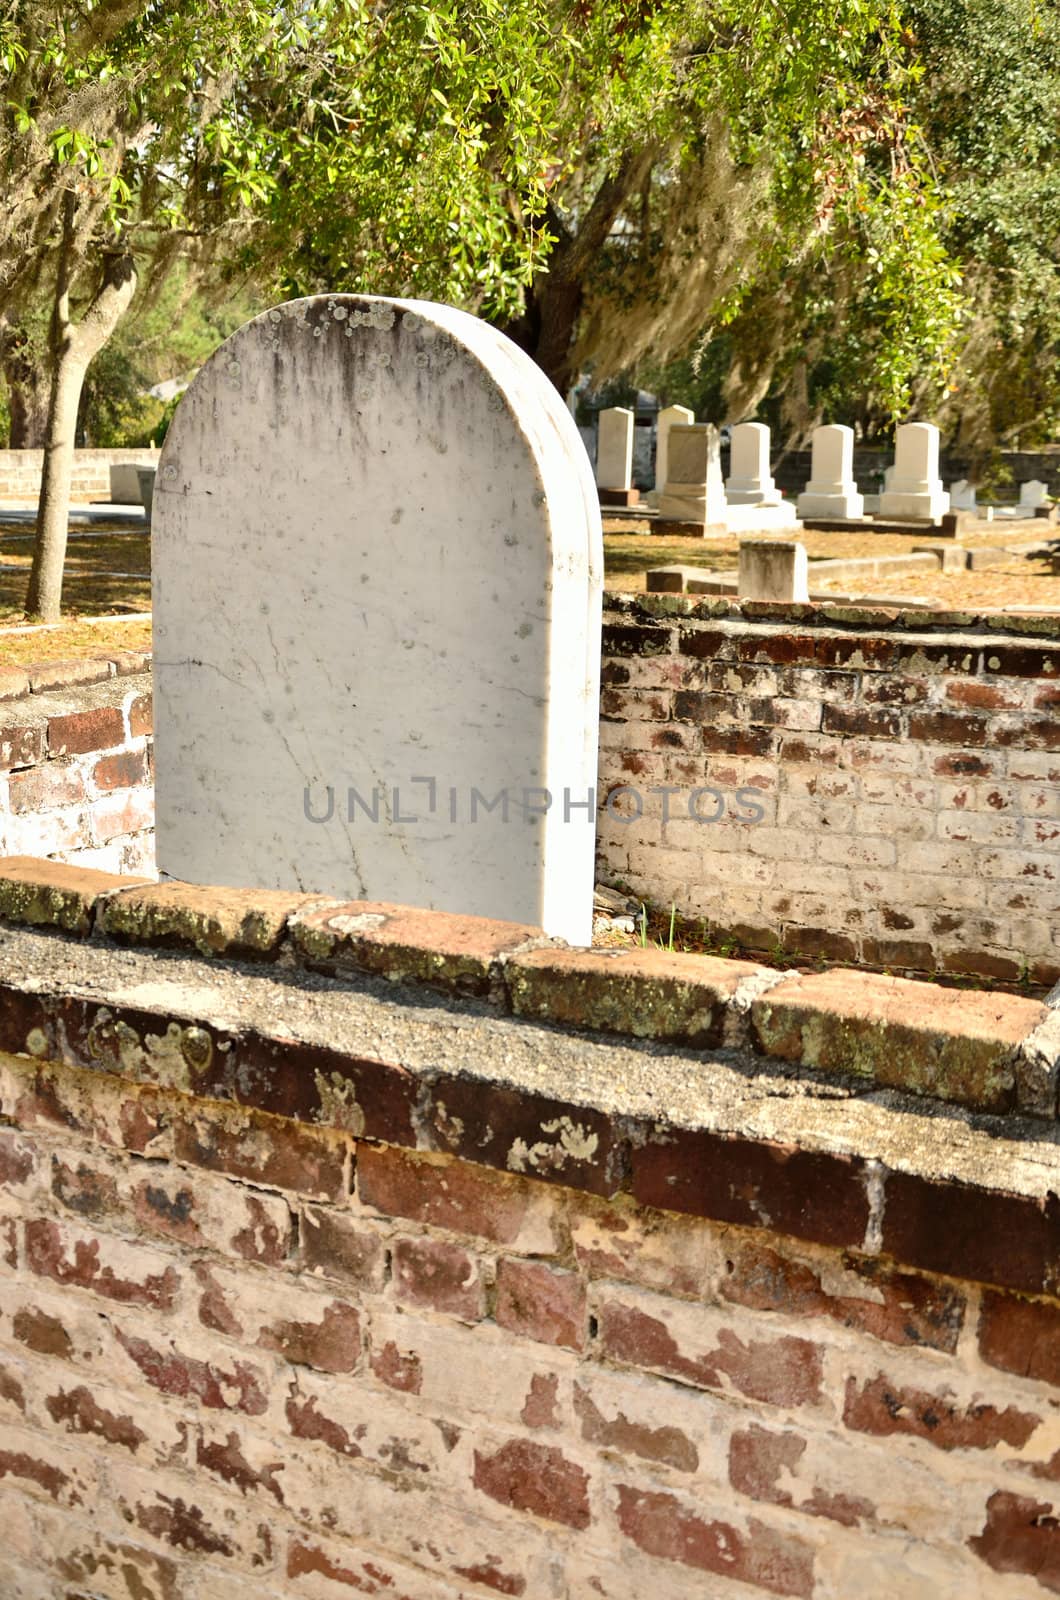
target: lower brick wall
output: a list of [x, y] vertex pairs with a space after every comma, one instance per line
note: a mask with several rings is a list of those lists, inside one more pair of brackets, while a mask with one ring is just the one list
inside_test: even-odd
[[704, 919], [715, 938], [752, 951], [813, 957], [913, 973], [942, 973], [1051, 986], [1060, 979], [1060, 618], [966, 616], [702, 601], [677, 596], [610, 597], [605, 615], [600, 774], [600, 849], [604, 875], [648, 901]]
[[35, 669], [28, 677], [22, 669], [0, 669], [14, 697], [4, 698], [5, 684], [0, 680], [0, 856], [30, 855], [109, 871], [151, 875], [154, 871], [154, 803], [151, 752], [151, 685], [143, 657], [131, 653], [84, 663], [60, 663]]
[[0, 1056], [0, 1528], [0, 1591], [7, 1600], [97, 1594], [111, 1600], [326, 1600], [354, 1593], [437, 1600], [505, 1595], [556, 1600], [790, 1596], [1035, 1597], [1060, 1590], [1060, 1306], [754, 1230], [731, 1227], [366, 1140], [95, 1073]]

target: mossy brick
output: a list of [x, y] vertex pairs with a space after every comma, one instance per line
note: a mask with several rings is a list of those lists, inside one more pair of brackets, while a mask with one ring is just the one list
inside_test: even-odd
[[720, 1039], [725, 1008], [740, 982], [760, 970], [750, 963], [648, 949], [620, 951], [539, 950], [511, 959], [504, 974], [515, 1015], [648, 1039], [684, 1041], [695, 1046], [706, 1046]]
[[952, 990], [928, 983], [846, 969], [785, 981], [752, 1005], [752, 1032], [758, 1048], [768, 1056], [798, 1063], [812, 1069], [870, 1079], [881, 1085], [962, 1104], [984, 1111], [1005, 1111], [1015, 1098], [1015, 1058], [1019, 1046], [1047, 1015], [1041, 1003], [1018, 996]]
[[95, 907], [100, 898], [131, 884], [147, 883], [145, 879], [123, 877], [98, 870], [82, 868], [44, 859], [13, 856], [0, 859], [0, 920], [15, 924], [52, 927], [82, 935], [89, 933]]
[[[109, 937], [134, 944], [160, 945], [193, 949], [205, 956], [218, 955], [271, 957], [278, 953], [288, 918], [305, 905], [314, 903], [314, 897], [274, 890], [237, 889], [168, 882], [131, 888], [109, 900], [99, 919], [99, 929]], [[129, 880], [120, 880], [118, 887], [123, 887]]]
[[602, 635], [602, 652], [604, 657], [651, 656], [667, 654], [672, 646], [670, 629], [647, 626], [604, 623]]
[[289, 931], [295, 950], [304, 958], [333, 972], [352, 968], [398, 982], [424, 982], [461, 993], [489, 996], [502, 959], [546, 938], [541, 928], [511, 922], [404, 907], [378, 902], [318, 902], [291, 918]]

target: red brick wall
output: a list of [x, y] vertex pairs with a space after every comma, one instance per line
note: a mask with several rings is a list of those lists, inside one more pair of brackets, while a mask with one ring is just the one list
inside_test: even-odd
[[318, 1600], [358, 1593], [440, 1600], [479, 1596], [686, 1600], [758, 1593], [815, 1597], [1044, 1595], [1060, 1588], [1060, 1306], [746, 1228], [732, 1227], [376, 1143], [101, 1075], [0, 1057], [0, 1491], [0, 1591], [8, 1598], [91, 1594], [126, 1600]]
[[154, 873], [154, 803], [150, 743], [151, 687], [144, 656], [133, 651], [94, 661], [50, 664], [31, 669], [0, 667], [0, 854], [37, 856], [115, 872]]
[[[951, 973], [1052, 986], [1060, 970], [1060, 620], [884, 612], [611, 595], [605, 615], [600, 790], [613, 798], [600, 817], [603, 874], [646, 900], [705, 919], [716, 937], [755, 951], [780, 951], [897, 971]], [[711, 788], [694, 802], [702, 821], [689, 814], [689, 795]], [[749, 798], [762, 820], [748, 823]]]

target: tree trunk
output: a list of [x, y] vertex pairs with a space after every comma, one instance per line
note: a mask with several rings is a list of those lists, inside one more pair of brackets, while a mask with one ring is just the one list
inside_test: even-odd
[[614, 172], [602, 182], [576, 233], [571, 233], [559, 217], [549, 214], [549, 224], [558, 237], [550, 255], [547, 268], [527, 291], [525, 312], [502, 330], [533, 358], [560, 393], [565, 396], [578, 375], [573, 366], [577, 328], [586, 294], [587, 280], [628, 197], [644, 183], [657, 155], [651, 145], [625, 153]]
[[58, 621], [61, 613], [61, 595], [68, 530], [72, 470], [78, 410], [85, 376], [90, 362], [107, 341], [131, 302], [137, 284], [133, 256], [128, 251], [112, 251], [105, 258], [102, 282], [80, 323], [70, 321], [70, 285], [75, 265], [73, 244], [74, 202], [70, 196], [64, 220], [64, 237], [59, 260], [52, 326], [52, 368], [45, 453], [37, 518], [37, 533], [25, 612], [46, 621]]
[[16, 320], [0, 317], [0, 366], [8, 392], [10, 423], [8, 447], [14, 449], [35, 449], [43, 447], [46, 435], [48, 399], [48, 380], [46, 368], [24, 327]]

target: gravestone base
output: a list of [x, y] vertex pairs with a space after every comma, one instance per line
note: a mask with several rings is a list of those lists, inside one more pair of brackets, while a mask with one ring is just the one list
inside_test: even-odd
[[658, 516], [660, 520], [705, 523], [725, 523], [726, 504], [724, 494], [719, 491], [710, 492], [701, 484], [684, 485], [671, 481], [666, 486], [659, 499]]
[[797, 498], [796, 507], [798, 518], [816, 517], [837, 518], [853, 520], [862, 518], [865, 513], [865, 498], [853, 487], [815, 487], [812, 483]]
[[725, 489], [726, 500], [729, 505], [754, 505], [773, 506], [780, 503], [781, 497], [774, 486], [735, 487], [731, 479], [726, 482]]
[[637, 505], [640, 501], [640, 492], [637, 488], [619, 489], [599, 488], [598, 493], [601, 506], [616, 506], [620, 507]]
[[886, 492], [880, 497], [879, 516], [907, 520], [923, 520], [929, 522], [937, 522], [950, 510], [949, 494], [940, 487], [924, 490], [911, 490], [893, 489]]

